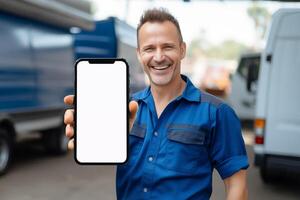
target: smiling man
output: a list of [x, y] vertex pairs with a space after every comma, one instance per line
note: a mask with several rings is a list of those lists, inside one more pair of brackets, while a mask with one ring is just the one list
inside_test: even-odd
[[[145, 11], [141, 18], [137, 30], [138, 45], [137, 52], [138, 58], [150, 80], [150, 86], [144, 90], [133, 95], [130, 105], [131, 116], [130, 123], [130, 155], [127, 164], [117, 166], [117, 198], [130, 200], [137, 199], [160, 199], [164, 200], [173, 199], [209, 199], [212, 191], [212, 173], [215, 168], [224, 181], [228, 200], [247, 199], [246, 174], [248, 163], [245, 147], [242, 137], [240, 123], [233, 110], [223, 102], [215, 97], [201, 91], [194, 86], [188, 78], [180, 73], [181, 61], [185, 56], [186, 46], [183, 40], [178, 22], [170, 13], [163, 9], [153, 9]], [[69, 109], [65, 114], [66, 133], [70, 138], [73, 134], [73, 115]], [[73, 96], [69, 96], [64, 99], [67, 104], [72, 104]], [[70, 146], [73, 147], [73, 141], [70, 141]]]

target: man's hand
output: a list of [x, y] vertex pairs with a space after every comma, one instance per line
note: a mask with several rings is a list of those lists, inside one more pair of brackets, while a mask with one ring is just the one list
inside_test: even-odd
[[[64, 118], [64, 122], [66, 125], [65, 133], [66, 135], [70, 140], [68, 143], [68, 147], [69, 149], [73, 149], [74, 147], [74, 139], [72, 138], [74, 135], [74, 127], [73, 129], [74, 123], [74, 109], [68, 109], [65, 111]], [[74, 95], [67, 95], [69, 96], [65, 96], [64, 100], [65, 104], [72, 106], [74, 102]], [[70, 139], [71, 138], [73, 139]]]
[[129, 131], [131, 131], [132, 127], [136, 117], [136, 114], [138, 110], [138, 103], [135, 101], [131, 101], [129, 104], [129, 113], [130, 111], [129, 120]]
[[[68, 148], [70, 149], [74, 149], [74, 139], [72, 138], [74, 135], [74, 109], [68, 109], [65, 111], [64, 118], [64, 122], [66, 125], [65, 133], [66, 135], [70, 140], [68, 143]], [[135, 120], [137, 111], [138, 109], [138, 103], [134, 101], [131, 101], [129, 104], [129, 110], [130, 114], [129, 119], [129, 127], [131, 131], [131, 129]], [[69, 96], [65, 96], [64, 101], [66, 105], [68, 105], [72, 106], [74, 102], [74, 95], [67, 95]], [[73, 139], [70, 139], [71, 138]]]

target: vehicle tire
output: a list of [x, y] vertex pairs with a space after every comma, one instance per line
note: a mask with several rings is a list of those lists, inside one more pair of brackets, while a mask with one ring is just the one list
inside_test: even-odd
[[264, 183], [268, 184], [278, 182], [281, 178], [280, 173], [279, 173], [274, 170], [269, 168], [265, 165], [264, 165], [260, 167], [260, 175]]
[[7, 131], [0, 129], [0, 176], [6, 173], [10, 165], [11, 160], [12, 156], [12, 142], [8, 135]]
[[68, 150], [68, 139], [65, 134], [64, 127], [62, 124], [60, 127], [55, 128], [47, 130], [42, 132], [42, 138], [46, 151], [52, 154], [61, 155], [66, 154]]

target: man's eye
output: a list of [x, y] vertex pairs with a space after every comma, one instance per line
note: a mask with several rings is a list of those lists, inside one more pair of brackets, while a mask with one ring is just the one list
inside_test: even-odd
[[146, 52], [150, 52], [154, 49], [152, 48], [147, 48], [143, 50]]
[[168, 50], [172, 50], [173, 48], [173, 46], [166, 46], [165, 49]]

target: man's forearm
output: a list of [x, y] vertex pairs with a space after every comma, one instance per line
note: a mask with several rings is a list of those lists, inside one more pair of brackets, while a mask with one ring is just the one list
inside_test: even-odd
[[244, 170], [240, 170], [240, 171], [236, 173], [230, 177], [224, 180], [226, 191], [226, 199], [229, 200], [247, 200], [248, 198], [248, 192], [246, 178], [246, 171]]
[[226, 194], [226, 200], [247, 200], [248, 198], [248, 192], [247, 187], [243, 187], [243, 188], [240, 186], [229, 186], [229, 188], [225, 191], [227, 191]]

